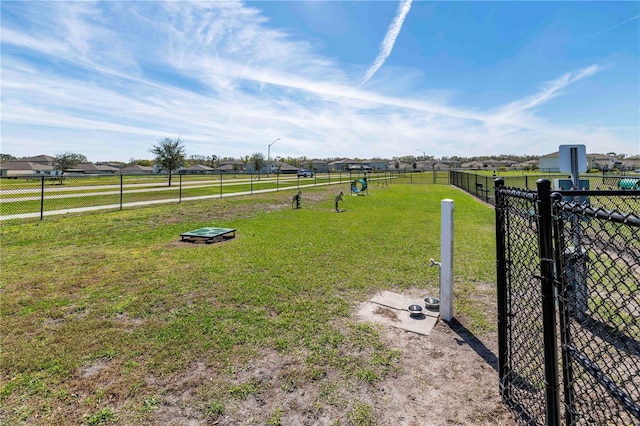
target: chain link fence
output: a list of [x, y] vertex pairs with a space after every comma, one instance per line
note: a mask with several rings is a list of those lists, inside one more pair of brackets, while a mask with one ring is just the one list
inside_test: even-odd
[[560, 317], [560, 333], [563, 351], [562, 356], [565, 386], [565, 414], [568, 424], [590, 425], [595, 424], [640, 424], [640, 213], [640, 196], [591, 191], [581, 195], [571, 196], [565, 191], [554, 206], [554, 217], [556, 221], [556, 245], [558, 252], [558, 301]]
[[[491, 204], [495, 205], [495, 198], [494, 181], [498, 178], [502, 179], [505, 187], [531, 190], [536, 192], [536, 180], [541, 179], [549, 179], [553, 184], [553, 188], [557, 189], [568, 190], [572, 188], [571, 178], [565, 174], [555, 173], [521, 174], [522, 175], [513, 174], [505, 176], [500, 176], [478, 173], [472, 171], [452, 170], [449, 175], [451, 184], [458, 187], [480, 199]], [[580, 175], [580, 189], [585, 190], [640, 190], [640, 175], [636, 174], [621, 175], [604, 173], [590, 173]]]
[[5, 223], [19, 223], [27, 221], [42, 220], [46, 217], [67, 214], [85, 214], [91, 212], [103, 212], [163, 203], [180, 203], [184, 201], [252, 194], [260, 192], [277, 191], [338, 184], [352, 184], [366, 178], [369, 188], [386, 187], [393, 183], [448, 183], [448, 172], [433, 171], [423, 172], [413, 172], [392, 170], [384, 171], [351, 170], [316, 174], [312, 177], [299, 177], [295, 175], [277, 173], [268, 175], [253, 173], [203, 174], [174, 174], [100, 175], [26, 176], [0, 179], [0, 222]]
[[552, 192], [550, 180], [537, 181], [537, 190], [507, 188], [501, 179], [496, 187], [496, 214], [500, 389], [505, 403], [511, 407], [520, 423], [530, 425], [640, 424], [640, 213], [640, 190], [581, 190]]
[[534, 419], [545, 418], [545, 393], [544, 359], [541, 355], [544, 349], [543, 340], [542, 306], [540, 302], [542, 295], [539, 278], [539, 268], [536, 193], [528, 190], [514, 189], [504, 189], [496, 208], [496, 215], [505, 219], [496, 222], [497, 226], [496, 234], [504, 237], [498, 240], [498, 270], [504, 272], [498, 283], [499, 351], [500, 391], [506, 404], [526, 423], [535, 424]]

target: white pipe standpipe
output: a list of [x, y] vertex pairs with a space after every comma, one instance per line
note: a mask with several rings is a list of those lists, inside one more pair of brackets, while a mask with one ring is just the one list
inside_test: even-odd
[[445, 199], [441, 201], [441, 245], [440, 276], [440, 313], [443, 320], [448, 322], [452, 320], [454, 316], [453, 297], [454, 286], [453, 277], [453, 250], [454, 222], [453, 218], [454, 208], [454, 201], [450, 199]]

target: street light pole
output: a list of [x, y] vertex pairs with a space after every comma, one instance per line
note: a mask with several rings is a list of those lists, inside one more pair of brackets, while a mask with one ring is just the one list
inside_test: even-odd
[[276, 141], [280, 140], [280, 138], [276, 138], [272, 143], [268, 144], [268, 168], [267, 173], [269, 178], [270, 172], [270, 149], [271, 145], [273, 145]]
[[426, 153], [423, 151], [419, 149], [416, 149], [420, 152], [422, 152], [423, 156], [423, 160], [426, 159]]

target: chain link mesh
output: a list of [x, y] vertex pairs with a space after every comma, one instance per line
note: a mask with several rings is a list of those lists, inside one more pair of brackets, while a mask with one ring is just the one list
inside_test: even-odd
[[545, 386], [543, 348], [543, 335], [541, 295], [541, 288], [539, 278], [539, 265], [535, 193], [506, 188], [505, 193], [512, 196], [503, 197], [502, 211], [505, 219], [506, 283], [506, 304], [505, 321], [507, 345], [506, 360], [507, 371], [502, 381], [502, 392], [508, 405], [518, 414], [517, 418], [525, 424], [542, 424], [537, 421], [545, 418]]
[[[164, 203], [178, 203], [182, 201], [209, 198], [219, 198], [233, 194], [251, 194], [258, 191], [276, 191], [290, 189], [298, 189], [302, 186], [314, 186], [347, 183], [352, 179], [361, 178], [363, 173], [336, 172], [316, 175], [312, 178], [302, 179], [293, 174], [271, 175], [243, 173], [233, 174], [172, 174], [114, 175], [105, 176], [97, 175], [28, 176], [0, 179], [0, 222], [5, 223], [19, 223], [32, 220], [41, 220], [48, 216], [67, 214], [83, 214], [99, 211], [108, 211]], [[374, 173], [371, 183], [388, 186], [393, 180], [390, 173]]]
[[497, 220], [504, 222], [504, 248], [506, 276], [506, 315], [499, 332], [506, 341], [504, 372], [501, 377], [501, 389], [505, 402], [511, 407], [521, 424], [546, 424], [549, 400], [544, 398], [549, 385], [545, 380], [545, 368], [552, 364], [544, 361], [544, 335], [549, 332], [559, 359], [558, 371], [553, 372], [559, 383], [558, 395], [563, 402], [559, 410], [564, 422], [569, 425], [615, 424], [630, 425], [640, 424], [640, 234], [640, 192], [611, 190], [561, 191], [550, 196], [554, 200], [552, 217], [553, 255], [555, 267], [552, 273], [557, 295], [555, 301], [558, 328], [543, 329], [542, 320], [543, 299], [541, 291], [541, 251], [542, 215], [538, 213], [537, 193], [533, 191], [500, 187], [496, 215]]
[[565, 400], [565, 415], [573, 425], [605, 424], [640, 424], [640, 218], [637, 213], [640, 209], [640, 196], [627, 196], [618, 192], [614, 195], [594, 195], [571, 197], [566, 195], [556, 206], [555, 213], [557, 223], [560, 266], [558, 297], [561, 308], [560, 334], [563, 338], [566, 387], [570, 388], [570, 395]]

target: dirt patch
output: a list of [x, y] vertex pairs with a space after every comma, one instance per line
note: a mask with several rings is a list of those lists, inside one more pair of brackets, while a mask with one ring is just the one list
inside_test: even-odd
[[498, 393], [497, 364], [497, 340], [490, 334], [479, 338], [468, 333], [464, 327], [456, 321], [449, 324], [440, 321], [427, 337], [389, 327], [385, 335], [388, 345], [401, 350], [402, 356], [400, 361], [402, 374], [386, 380], [384, 384], [386, 398], [375, 403], [379, 424], [426, 425], [468, 424], [490, 424], [515, 425], [512, 415], [502, 403]]
[[390, 320], [395, 322], [399, 321], [397, 314], [394, 310], [380, 306], [374, 310], [374, 314], [380, 315]]
[[[258, 425], [269, 424], [306, 425], [362, 424], [420, 426], [457, 424], [468, 425], [515, 425], [512, 415], [502, 403], [498, 393], [497, 374], [496, 341], [493, 335], [478, 337], [471, 335], [457, 320], [449, 324], [440, 321], [428, 337], [390, 327], [381, 327], [382, 337], [388, 347], [400, 351], [398, 368], [384, 379], [373, 383], [355, 380], [345, 381], [339, 371], [327, 370], [317, 377], [300, 355], [285, 355], [274, 351], [262, 354], [250, 364], [236, 370], [225, 380], [231, 391], [225, 389], [224, 396], [236, 391], [237, 397], [226, 401], [219, 413], [207, 413], [207, 405], [220, 400], [220, 393], [204, 396], [219, 386], [221, 377], [217, 376], [214, 368], [198, 362], [179, 374], [153, 383], [154, 387], [160, 387], [163, 401], [152, 417], [153, 423], [172, 424]], [[371, 407], [371, 422], [357, 423], [352, 417], [358, 408]]]

